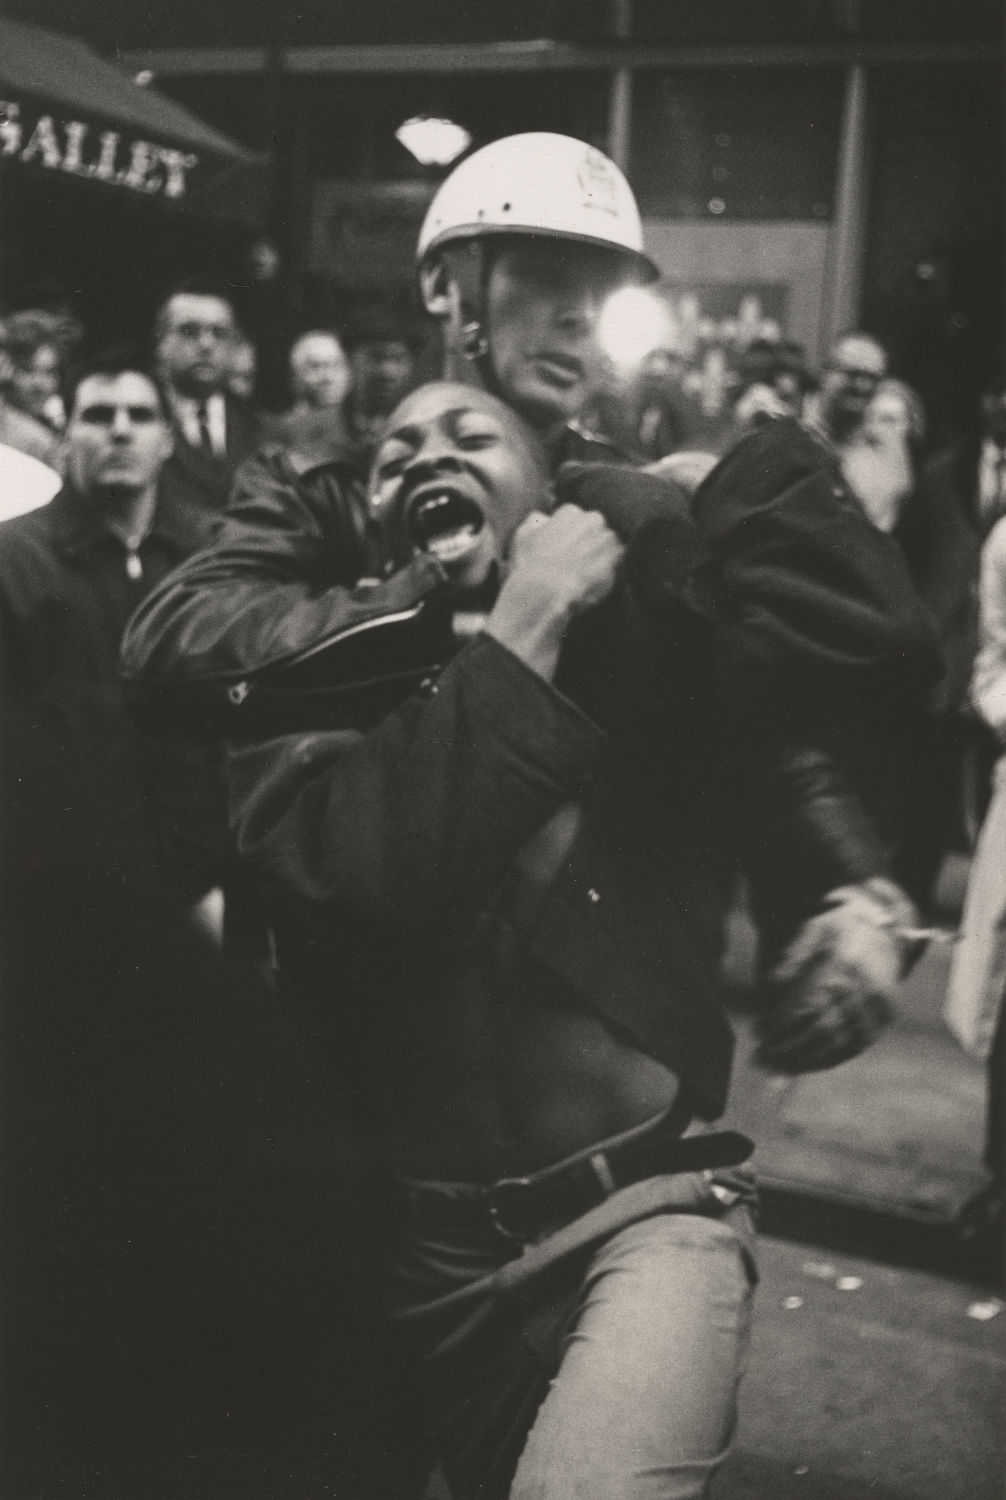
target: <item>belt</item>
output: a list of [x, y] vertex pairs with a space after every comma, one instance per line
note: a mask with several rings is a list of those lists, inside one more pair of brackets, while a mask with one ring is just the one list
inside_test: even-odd
[[739, 1132], [727, 1131], [681, 1136], [682, 1123], [673, 1110], [649, 1131], [526, 1176], [504, 1177], [490, 1184], [426, 1184], [401, 1180], [396, 1186], [396, 1217], [423, 1232], [480, 1233], [489, 1227], [508, 1240], [528, 1244], [577, 1218], [620, 1188], [652, 1176], [704, 1171], [739, 1165], [753, 1152], [753, 1141]]

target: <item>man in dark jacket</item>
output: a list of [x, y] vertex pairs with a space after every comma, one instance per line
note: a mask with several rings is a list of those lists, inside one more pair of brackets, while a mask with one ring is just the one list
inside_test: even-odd
[[[289, 1173], [282, 1161], [289, 1117], [310, 1104], [310, 1066], [285, 1051], [285, 1036], [273, 1028], [271, 998], [254, 974], [220, 957], [214, 890], [229, 873], [218, 807], [199, 756], [176, 763], [138, 732], [123, 706], [117, 663], [121, 628], [144, 594], [208, 539], [210, 517], [158, 486], [173, 438], [162, 394], [140, 358], [128, 351], [96, 360], [73, 384], [65, 443], [67, 484], [47, 506], [0, 525], [0, 762], [3, 838], [0, 844], [3, 1294], [0, 1381], [4, 1496], [12, 1500], [51, 1500], [69, 1494], [104, 1500], [175, 1500], [182, 1494], [280, 1496], [296, 1454], [298, 1498], [310, 1492], [303, 1453], [318, 1464], [318, 1494], [332, 1479], [331, 1465], [317, 1458], [331, 1432], [329, 1400], [310, 1357], [325, 1270], [349, 1228], [329, 1232], [331, 1199], [318, 1192], [310, 1162]], [[376, 1325], [360, 1279], [354, 1295], [369, 1336]]]

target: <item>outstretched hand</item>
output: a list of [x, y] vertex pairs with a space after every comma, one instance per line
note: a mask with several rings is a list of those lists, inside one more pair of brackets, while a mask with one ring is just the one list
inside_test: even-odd
[[873, 1043], [894, 1017], [894, 998], [904, 972], [907, 948], [905, 934], [914, 919], [914, 907], [895, 886], [878, 880], [832, 892], [825, 910], [805, 923], [768, 978], [768, 998], [757, 1022], [761, 1040], [755, 1058], [765, 1069], [792, 1074], [831, 1068], [857, 1055]]

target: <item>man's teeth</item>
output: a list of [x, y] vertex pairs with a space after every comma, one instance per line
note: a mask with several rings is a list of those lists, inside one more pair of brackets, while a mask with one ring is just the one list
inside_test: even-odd
[[452, 531], [441, 533], [429, 539], [425, 548], [442, 562], [450, 562], [464, 555], [476, 543], [477, 531], [473, 525], [469, 524]]

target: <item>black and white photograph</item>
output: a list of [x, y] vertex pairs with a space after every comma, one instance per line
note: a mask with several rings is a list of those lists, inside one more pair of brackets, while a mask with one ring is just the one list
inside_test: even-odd
[[1006, 1097], [1006, 16], [995, 0], [0, 0], [0, 1500], [1000, 1500], [1006, 1485]]

